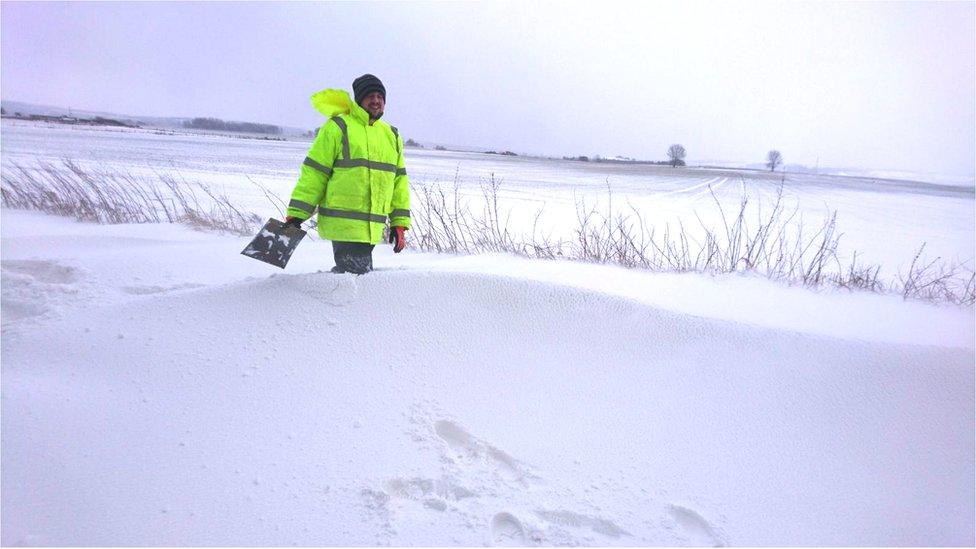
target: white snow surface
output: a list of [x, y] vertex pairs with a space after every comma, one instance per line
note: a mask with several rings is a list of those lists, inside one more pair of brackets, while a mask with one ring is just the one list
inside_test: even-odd
[[2, 545], [656, 545], [974, 545], [974, 311], [905, 301], [896, 297], [791, 288], [747, 276], [665, 275], [562, 261], [528, 261], [502, 255], [460, 257], [376, 249], [376, 271], [361, 277], [331, 274], [331, 247], [319, 239], [305, 239], [284, 272], [239, 254], [249, 239], [201, 233], [171, 225], [96, 226], [38, 214], [2, 211]]

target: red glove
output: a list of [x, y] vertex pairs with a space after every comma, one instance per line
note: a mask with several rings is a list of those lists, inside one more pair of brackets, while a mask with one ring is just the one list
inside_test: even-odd
[[389, 242], [394, 244], [394, 252], [399, 253], [406, 247], [405, 228], [401, 226], [396, 226], [390, 228], [389, 235]]
[[291, 225], [295, 227], [300, 227], [301, 223], [305, 220], [303, 220], [290, 216], [289, 216], [285, 218], [285, 224], [287, 225]]

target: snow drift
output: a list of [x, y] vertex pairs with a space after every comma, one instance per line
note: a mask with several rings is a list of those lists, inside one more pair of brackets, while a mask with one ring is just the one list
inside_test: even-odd
[[248, 239], [206, 235], [171, 226], [93, 226], [37, 215], [3, 211], [2, 544], [40, 545], [972, 545], [974, 541], [974, 324], [972, 311], [870, 295], [820, 294], [741, 277], [666, 276], [564, 262], [530, 262], [502, 256], [471, 258], [377, 252], [378, 271], [362, 277], [328, 274], [332, 256], [327, 242], [305, 242], [284, 274], [238, 254]]

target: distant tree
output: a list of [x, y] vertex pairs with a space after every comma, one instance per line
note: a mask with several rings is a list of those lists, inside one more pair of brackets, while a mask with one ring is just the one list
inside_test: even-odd
[[683, 166], [685, 165], [684, 159], [686, 155], [686, 150], [681, 144], [672, 144], [669, 148], [667, 152], [669, 158], [669, 162], [672, 167]]
[[404, 146], [408, 147], [417, 148], [425, 148], [417, 142], [411, 138], [408, 138], [406, 142], [405, 141]]
[[7, 114], [6, 110], [1, 107], [0, 108], [0, 115], [5, 115]]
[[770, 150], [767, 155], [767, 160], [766, 164], [770, 169], [771, 171], [775, 171], [776, 167], [782, 164], [783, 160], [782, 156], [780, 152], [776, 150]]

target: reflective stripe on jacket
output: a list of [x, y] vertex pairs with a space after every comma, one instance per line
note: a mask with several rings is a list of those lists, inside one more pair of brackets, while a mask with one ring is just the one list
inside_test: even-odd
[[351, 100], [346, 91], [327, 89], [312, 96], [312, 105], [329, 119], [320, 129], [301, 167], [301, 173], [291, 197], [286, 215], [305, 220], [318, 212], [318, 232], [322, 238], [336, 241], [378, 243], [382, 237], [385, 222], [389, 219], [392, 226], [410, 227], [410, 209], [409, 181], [404, 164], [402, 140], [394, 127], [379, 119], [370, 126], [367, 112]]

